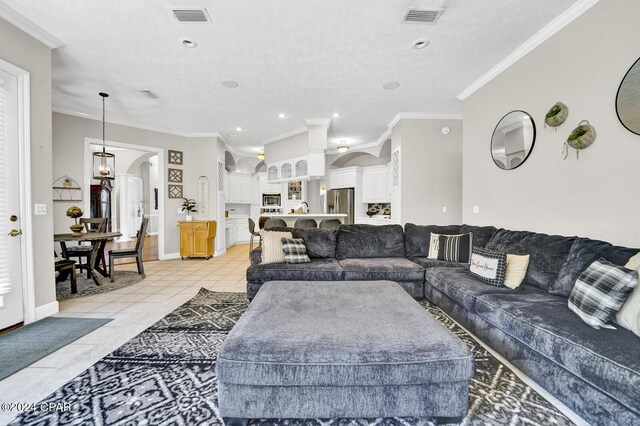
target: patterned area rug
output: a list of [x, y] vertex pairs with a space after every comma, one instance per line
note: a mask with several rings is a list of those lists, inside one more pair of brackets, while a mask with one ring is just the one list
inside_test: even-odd
[[72, 294], [69, 280], [62, 282], [56, 284], [56, 297], [58, 301], [93, 295], [107, 292], [119, 289], [139, 282], [143, 280], [142, 276], [134, 271], [114, 271], [114, 277], [115, 281], [111, 283], [109, 277], [98, 277], [101, 285], [97, 286], [92, 278], [87, 278], [85, 273], [78, 273], [77, 280], [77, 284], [78, 290], [77, 294]]
[[[37, 411], [24, 413], [14, 420], [11, 425], [219, 425], [223, 422], [217, 416], [217, 384], [214, 367], [218, 350], [226, 336], [247, 307], [246, 296], [242, 293], [218, 293], [201, 288], [198, 295], [106, 357], [46, 398], [41, 402], [59, 404], [70, 404], [71, 409], [65, 412], [49, 412]], [[463, 425], [569, 425], [573, 423], [502, 364], [440, 310], [425, 301], [421, 305], [462, 339], [474, 353], [477, 371], [470, 385], [470, 409]], [[390, 418], [386, 419], [296, 420], [253, 420], [251, 425], [303, 425], [332, 426], [355, 425], [370, 426], [431, 425], [428, 420]]]

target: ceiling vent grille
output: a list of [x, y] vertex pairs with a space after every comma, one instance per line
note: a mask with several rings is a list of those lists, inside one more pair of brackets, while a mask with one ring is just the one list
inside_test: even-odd
[[199, 9], [173, 9], [172, 11], [174, 16], [177, 21], [187, 23], [199, 23], [210, 22], [209, 14], [205, 8]]
[[432, 25], [436, 24], [440, 17], [444, 11], [444, 9], [427, 9], [409, 8], [406, 12], [403, 21], [405, 23], [409, 23], [428, 24]]

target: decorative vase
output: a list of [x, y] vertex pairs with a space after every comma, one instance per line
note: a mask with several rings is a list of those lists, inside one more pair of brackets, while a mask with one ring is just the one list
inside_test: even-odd
[[193, 216], [191, 215], [186, 215], [185, 217], [185, 221], [191, 221], [193, 220]]
[[80, 224], [73, 224], [75, 225], [71, 225], [70, 228], [71, 229], [73, 233], [71, 234], [75, 237], [83, 236], [82, 235], [82, 231], [84, 227], [84, 225]]

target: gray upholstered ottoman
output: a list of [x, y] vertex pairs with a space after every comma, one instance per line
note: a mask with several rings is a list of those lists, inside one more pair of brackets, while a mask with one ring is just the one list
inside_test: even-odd
[[246, 312], [231, 331], [220, 349], [216, 365], [219, 390], [219, 413], [229, 423], [242, 423], [251, 418], [333, 418], [428, 417], [448, 421], [465, 416], [468, 408], [468, 383], [474, 371], [472, 354], [463, 342], [431, 316], [397, 284], [389, 281], [312, 282], [276, 281], [264, 284]]

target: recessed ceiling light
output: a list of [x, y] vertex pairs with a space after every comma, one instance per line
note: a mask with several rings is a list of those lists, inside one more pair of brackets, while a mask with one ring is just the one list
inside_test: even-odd
[[340, 116], [340, 114], [338, 113], [334, 113], [333, 116], [333, 118], [339, 118]]
[[197, 47], [198, 43], [194, 40], [186, 37], [182, 37], [179, 39], [183, 45], [184, 46], [188, 48], [193, 48]]
[[426, 39], [417, 39], [419, 40], [415, 40], [412, 44], [412, 48], [415, 49], [422, 49], [430, 45], [430, 41]]
[[239, 127], [235, 127], [237, 128], [235, 129], [238, 133], [239, 132], [243, 131], [243, 128]]
[[222, 81], [222, 85], [227, 88], [236, 88], [239, 86], [238, 82], [234, 81], [229, 80], [225, 81]]
[[278, 118], [284, 119], [285, 117], [286, 119], [286, 115], [284, 113], [280, 113], [279, 115], [278, 113]]
[[400, 85], [400, 83], [396, 82], [389, 82], [382, 85], [383, 89], [388, 90], [392, 90], [397, 89]]

